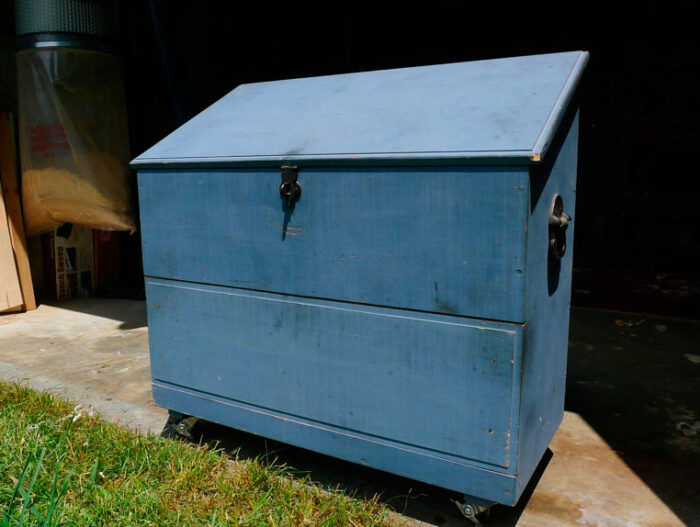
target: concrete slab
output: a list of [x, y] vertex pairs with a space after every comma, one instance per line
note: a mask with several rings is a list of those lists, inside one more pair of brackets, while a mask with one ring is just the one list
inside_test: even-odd
[[517, 525], [545, 527], [567, 525], [579, 525], [612, 527], [653, 526], [660, 527], [685, 525], [640, 477], [635, 474], [625, 463], [580, 415], [567, 411], [563, 422], [550, 447], [554, 455], [526, 506]]
[[25, 313], [0, 316], [0, 378], [7, 380], [21, 380], [34, 388], [58, 394], [86, 407], [91, 406], [106, 418], [141, 431], [161, 432], [168, 412], [156, 406], [151, 397], [145, 302], [115, 299], [82, 298], [52, 305], [43, 304], [36, 310]]
[[[567, 405], [569, 410], [534, 481], [516, 508], [495, 507], [485, 525], [539, 527], [573, 525], [624, 527], [700, 525], [700, 487], [697, 476], [700, 465], [700, 357], [700, 323], [586, 310], [573, 310]], [[63, 396], [100, 413], [105, 418], [144, 432], [160, 432], [168, 414], [151, 400], [145, 303], [126, 300], [86, 298], [38, 307], [37, 311], [0, 317], [0, 380], [19, 382]], [[378, 494], [402, 513], [406, 525], [465, 526], [465, 521], [448, 501], [454, 493], [203, 422], [197, 429], [199, 441], [216, 441], [241, 457], [267, 455], [311, 474], [312, 479], [328, 487], [348, 489], [367, 496]], [[656, 371], [661, 377], [649, 378]]]

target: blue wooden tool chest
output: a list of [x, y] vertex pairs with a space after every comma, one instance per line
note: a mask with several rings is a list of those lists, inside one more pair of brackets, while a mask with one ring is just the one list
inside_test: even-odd
[[563, 416], [571, 274], [578, 131], [576, 89], [589, 56], [582, 51], [241, 85], [133, 161], [137, 170], [146, 282], [154, 400], [178, 414], [194, 416], [499, 503], [514, 505], [540, 461]]

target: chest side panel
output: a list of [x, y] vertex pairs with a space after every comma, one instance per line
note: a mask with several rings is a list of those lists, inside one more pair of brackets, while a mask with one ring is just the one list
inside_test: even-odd
[[279, 192], [280, 170], [268, 169], [250, 170], [242, 169], [142, 171], [138, 174], [145, 275], [311, 297], [517, 322], [523, 322], [524, 270], [528, 182], [526, 167], [474, 168], [414, 168], [300, 169], [298, 178], [303, 194], [292, 210], [285, 210]]
[[[531, 171], [531, 197], [527, 265], [527, 324], [525, 330], [526, 350], [523, 355], [523, 369], [518, 462], [519, 466], [518, 489], [522, 491], [562, 420], [564, 405], [573, 255], [578, 141], [578, 114], [573, 106], [568, 110], [545, 162]], [[566, 252], [560, 261], [549, 259], [549, 217], [554, 195], [562, 196], [565, 212], [572, 217], [566, 232]]]
[[[407, 312], [207, 286], [149, 279], [147, 285], [153, 380], [175, 384], [247, 404], [352, 431], [502, 467], [509, 467], [513, 414], [517, 416], [521, 325], [476, 322], [457, 317]], [[229, 423], [239, 428], [246, 423]]]

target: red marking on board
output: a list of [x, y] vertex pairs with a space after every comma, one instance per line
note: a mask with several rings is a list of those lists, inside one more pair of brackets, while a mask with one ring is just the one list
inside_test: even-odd
[[279, 230], [285, 234], [291, 236], [295, 236], [301, 234], [303, 234], [304, 230], [303, 227], [299, 226], [293, 226], [289, 225], [288, 224], [286, 228], [282, 227], [284, 226], [278, 225], [278, 230]]
[[60, 124], [41, 124], [33, 127], [29, 129], [31, 151], [35, 153], [43, 153], [45, 158], [55, 157], [55, 150], [70, 149], [70, 144], [64, 126]]

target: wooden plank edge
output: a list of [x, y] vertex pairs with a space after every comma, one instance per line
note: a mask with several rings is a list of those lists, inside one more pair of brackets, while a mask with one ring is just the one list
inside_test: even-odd
[[0, 183], [2, 187], [4, 197], [11, 243], [14, 255], [23, 301], [21, 310], [32, 310], [37, 308], [33, 287], [21, 206], [19, 190], [14, 131], [14, 123], [11, 113], [0, 113]]
[[23, 304], [23, 299], [13, 252], [10, 237], [2, 191], [2, 186], [0, 183], [0, 309], [4, 310], [14, 308]]
[[580, 51], [577, 59], [573, 66], [561, 91], [550, 113], [540, 134], [532, 148], [532, 153], [530, 160], [534, 162], [540, 162], [545, 155], [568, 106], [572, 100], [583, 75], [586, 66], [589, 60], [589, 53], [585, 51]]

